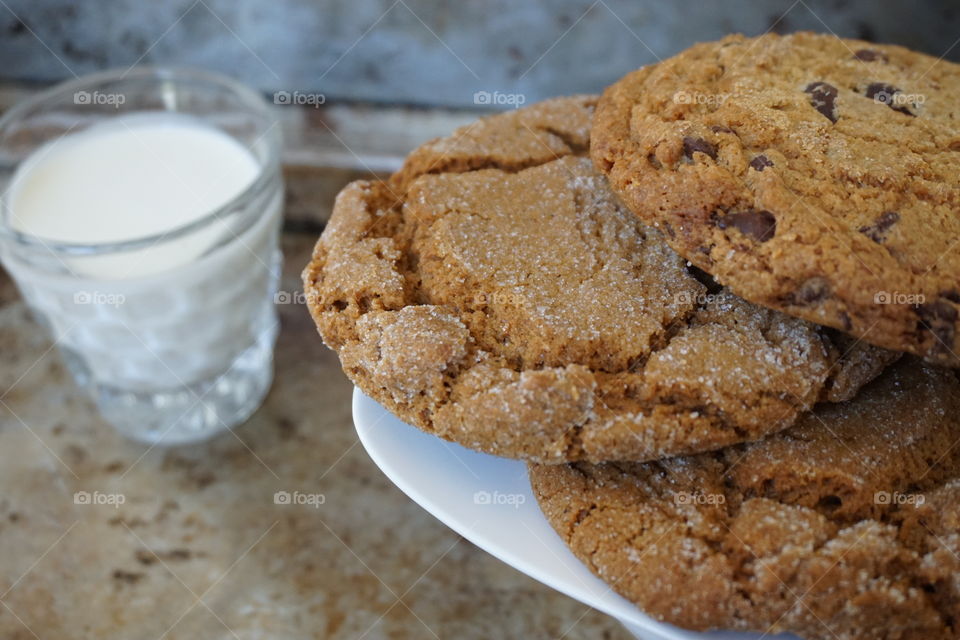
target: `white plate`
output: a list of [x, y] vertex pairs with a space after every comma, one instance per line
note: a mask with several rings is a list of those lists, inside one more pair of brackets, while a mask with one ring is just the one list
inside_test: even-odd
[[[525, 463], [475, 452], [422, 432], [402, 422], [355, 388], [353, 399], [353, 412], [356, 429], [362, 443], [373, 460], [393, 483], [413, 500], [460, 535], [501, 560], [541, 582], [619, 620], [637, 637], [646, 640], [749, 640], [764, 637], [757, 634], [725, 632], [711, 633], [688, 632], [653, 620], [598, 579], [570, 552], [539, 510], [530, 488]], [[795, 636], [776, 636], [776, 640], [789, 640]]]

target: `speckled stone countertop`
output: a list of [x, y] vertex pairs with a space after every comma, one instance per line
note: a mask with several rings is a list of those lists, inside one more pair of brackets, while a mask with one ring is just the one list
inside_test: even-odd
[[[76, 390], [46, 335], [30, 318], [10, 279], [0, 271], [0, 530], [0, 637], [5, 639], [118, 638], [130, 639], [379, 638], [603, 638], [622, 640], [628, 636], [615, 621], [526, 577], [460, 538], [395, 489], [366, 455], [353, 430], [350, 411], [351, 385], [341, 373], [335, 355], [323, 346], [303, 305], [279, 305], [282, 327], [276, 352], [276, 381], [263, 407], [244, 426], [202, 445], [171, 449], [152, 448], [124, 440], [99, 418], [90, 402]], [[285, 268], [282, 290], [299, 291], [299, 275], [322, 223], [316, 212], [329, 204], [331, 187], [309, 169], [288, 170], [288, 230], [284, 235]], [[321, 493], [326, 500], [319, 506], [273, 504], [275, 491]], [[122, 495], [123, 505], [75, 505], [77, 491]], [[346, 180], [350, 172], [339, 171], [334, 180]]]

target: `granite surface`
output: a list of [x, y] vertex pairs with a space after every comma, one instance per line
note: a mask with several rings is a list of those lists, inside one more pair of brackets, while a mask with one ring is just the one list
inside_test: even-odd
[[[280, 305], [282, 328], [276, 353], [276, 381], [264, 405], [246, 425], [202, 445], [171, 449], [149, 448], [122, 439], [98, 417], [92, 405], [76, 390], [43, 332], [31, 321], [10, 280], [0, 272], [0, 520], [0, 637], [7, 639], [114, 638], [154, 639], [357, 638], [627, 638], [617, 622], [524, 576], [460, 538], [404, 496], [376, 468], [357, 441], [350, 415], [351, 388], [332, 354], [322, 344], [302, 304]], [[288, 172], [291, 198], [288, 210], [305, 212], [284, 236], [285, 270], [282, 289], [299, 291], [298, 274], [315, 239], [321, 215], [300, 200], [317, 189], [308, 169]], [[276, 491], [324, 495], [320, 506], [274, 504]], [[121, 504], [76, 504], [74, 495], [82, 491]]]

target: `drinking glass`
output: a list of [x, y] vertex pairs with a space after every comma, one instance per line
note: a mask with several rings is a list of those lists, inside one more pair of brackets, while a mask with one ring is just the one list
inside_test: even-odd
[[[178, 444], [203, 439], [245, 421], [262, 402], [273, 377], [272, 353], [279, 325], [273, 299], [278, 285], [281, 258], [278, 239], [284, 195], [280, 165], [281, 131], [262, 96], [226, 77], [196, 70], [161, 68], [136, 68], [95, 74], [59, 85], [10, 109], [0, 120], [0, 193], [4, 194], [0, 228], [0, 257], [38, 321], [48, 329], [76, 382], [90, 394], [105, 419], [127, 436], [151, 443]], [[61, 137], [120, 117], [139, 113], [183, 115], [224, 132], [248, 149], [260, 167], [251, 185], [222, 206], [189, 223], [152, 236], [100, 244], [70, 244], [23, 233], [13, 224], [16, 214], [6, 196], [17, 167], [36, 150]], [[204, 242], [204, 248], [186, 262], [145, 274], [102, 276], [140, 256], [161, 257], [194, 242]], [[106, 191], [117, 185], [103, 184], [95, 187]], [[129, 215], [138, 215], [135, 203]]]

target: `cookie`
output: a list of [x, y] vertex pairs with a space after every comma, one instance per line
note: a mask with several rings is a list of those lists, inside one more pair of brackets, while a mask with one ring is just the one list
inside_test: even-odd
[[648, 463], [530, 465], [530, 479], [543, 513], [576, 555], [611, 587], [657, 619], [695, 630], [724, 629], [770, 633], [791, 632], [812, 640], [940, 640], [960, 637], [960, 424], [960, 384], [952, 370], [930, 366], [911, 356], [895, 364], [848, 403], [821, 405], [789, 429], [758, 442], [734, 446], [717, 452]]
[[416, 150], [389, 183], [356, 182], [343, 189], [303, 277], [308, 304], [325, 343], [338, 352], [345, 372], [358, 387], [411, 425], [474, 449], [503, 456], [553, 463], [576, 460], [651, 459], [664, 455], [713, 449], [785, 428], [819, 399], [836, 400], [851, 395], [896, 355], [864, 344], [844, 344], [824, 328], [750, 304], [721, 289], [711, 291], [664, 242], [660, 233], [645, 226], [619, 203], [587, 156], [594, 97], [574, 97], [551, 101], [483, 119]]
[[915, 353], [934, 363], [959, 367], [960, 253], [956, 245], [960, 236], [960, 66], [902, 48], [805, 33], [783, 36], [768, 34], [754, 39], [737, 36], [697, 45], [662, 63], [631, 73], [606, 90], [596, 109], [591, 155], [624, 203], [646, 222], [663, 230], [675, 250], [749, 301], [847, 332], [882, 347]]

